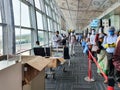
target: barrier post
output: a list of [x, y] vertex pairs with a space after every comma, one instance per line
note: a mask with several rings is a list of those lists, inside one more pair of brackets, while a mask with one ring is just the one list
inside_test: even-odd
[[115, 83], [114, 78], [110, 78], [109, 76], [108, 81], [108, 83], [107, 90], [114, 90], [114, 87]]
[[92, 60], [90, 53], [88, 51], [88, 76], [83, 79], [86, 81], [91, 82], [95, 81], [92, 77], [92, 73], [91, 62], [91, 58]]
[[107, 90], [114, 90], [114, 87], [110, 86], [107, 86]]

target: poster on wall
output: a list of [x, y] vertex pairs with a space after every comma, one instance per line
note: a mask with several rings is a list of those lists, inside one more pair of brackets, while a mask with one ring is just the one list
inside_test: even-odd
[[109, 19], [102, 19], [102, 26], [107, 27], [105, 28], [109, 27]]
[[110, 24], [110, 20], [108, 19], [102, 19], [102, 25], [104, 28], [104, 32], [107, 33], [109, 33], [106, 31], [108, 31]]

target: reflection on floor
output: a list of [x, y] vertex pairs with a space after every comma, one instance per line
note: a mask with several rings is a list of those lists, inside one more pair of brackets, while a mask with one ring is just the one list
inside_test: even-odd
[[[46, 79], [46, 90], [106, 90], [107, 85], [103, 83], [104, 79], [100, 76], [98, 76], [96, 71], [96, 67], [94, 63], [92, 63], [92, 74], [96, 81], [94, 82], [87, 82], [83, 79], [87, 76], [87, 67], [88, 69], [87, 63], [88, 65], [87, 61], [87, 57], [86, 56], [82, 54], [82, 48], [81, 50], [80, 46], [76, 46], [75, 48], [76, 54], [75, 56], [71, 57], [71, 65], [68, 67], [67, 65], [66, 68], [67, 72], [62, 72], [62, 70], [58, 69], [60, 70], [56, 70], [56, 78], [54, 81], [52, 78]], [[120, 90], [120, 88], [118, 89], [116, 85], [115, 90]]]

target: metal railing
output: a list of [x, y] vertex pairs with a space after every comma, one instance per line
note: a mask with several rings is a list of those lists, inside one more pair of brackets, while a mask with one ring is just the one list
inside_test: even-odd
[[[16, 53], [16, 55], [22, 54], [23, 55], [32, 55], [33, 53], [33, 48], [25, 50], [24, 50], [20, 52]], [[41, 45], [42, 47], [47, 46], [53, 45], [51, 44], [53, 43], [48, 43], [50, 44]], [[24, 54], [25, 52], [26, 54]], [[27, 52], [28, 52], [29, 53], [27, 53]]]

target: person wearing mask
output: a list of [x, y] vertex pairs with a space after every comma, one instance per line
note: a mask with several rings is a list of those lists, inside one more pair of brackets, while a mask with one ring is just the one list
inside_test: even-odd
[[95, 41], [95, 37], [96, 37], [95, 33], [95, 29], [92, 29], [92, 32], [90, 36], [90, 42], [92, 45], [92, 50], [91, 51], [94, 57], [97, 58], [97, 56], [96, 52], [98, 48]]
[[59, 36], [59, 31], [56, 31], [56, 34], [53, 38], [53, 47], [59, 47], [62, 39], [60, 35]]
[[78, 37], [78, 39], [77, 39], [81, 46], [81, 41], [83, 37], [81, 33]]
[[92, 32], [90, 36], [90, 43], [93, 45], [95, 45], [95, 30], [93, 29], [92, 28]]
[[[102, 35], [101, 33], [98, 38], [98, 42], [97, 40], [96, 43], [98, 47], [97, 53], [97, 57], [98, 61], [97, 61], [99, 65], [105, 74], [107, 75], [107, 71], [108, 67], [107, 68], [108, 65], [106, 52], [103, 46], [102, 45], [104, 37], [103, 33]], [[98, 68], [97, 72], [100, 76], [101, 74], [101, 73], [99, 69]]]
[[70, 54], [71, 56], [75, 55], [74, 46], [75, 48], [76, 39], [76, 35], [75, 37], [74, 33], [71, 33], [70, 40]]
[[66, 35], [64, 34], [62, 34], [62, 41], [61, 41], [64, 48], [66, 45]]
[[114, 67], [112, 59], [113, 58], [113, 54], [115, 50], [116, 43], [117, 39], [117, 35], [113, 32], [115, 32], [115, 28], [113, 27], [114, 26], [110, 27], [108, 31], [108, 34], [105, 38], [104, 36], [103, 47], [106, 48], [107, 55], [108, 65], [108, 81], [107, 80], [103, 82], [105, 83], [109, 82], [108, 83], [109, 86], [114, 86]]

